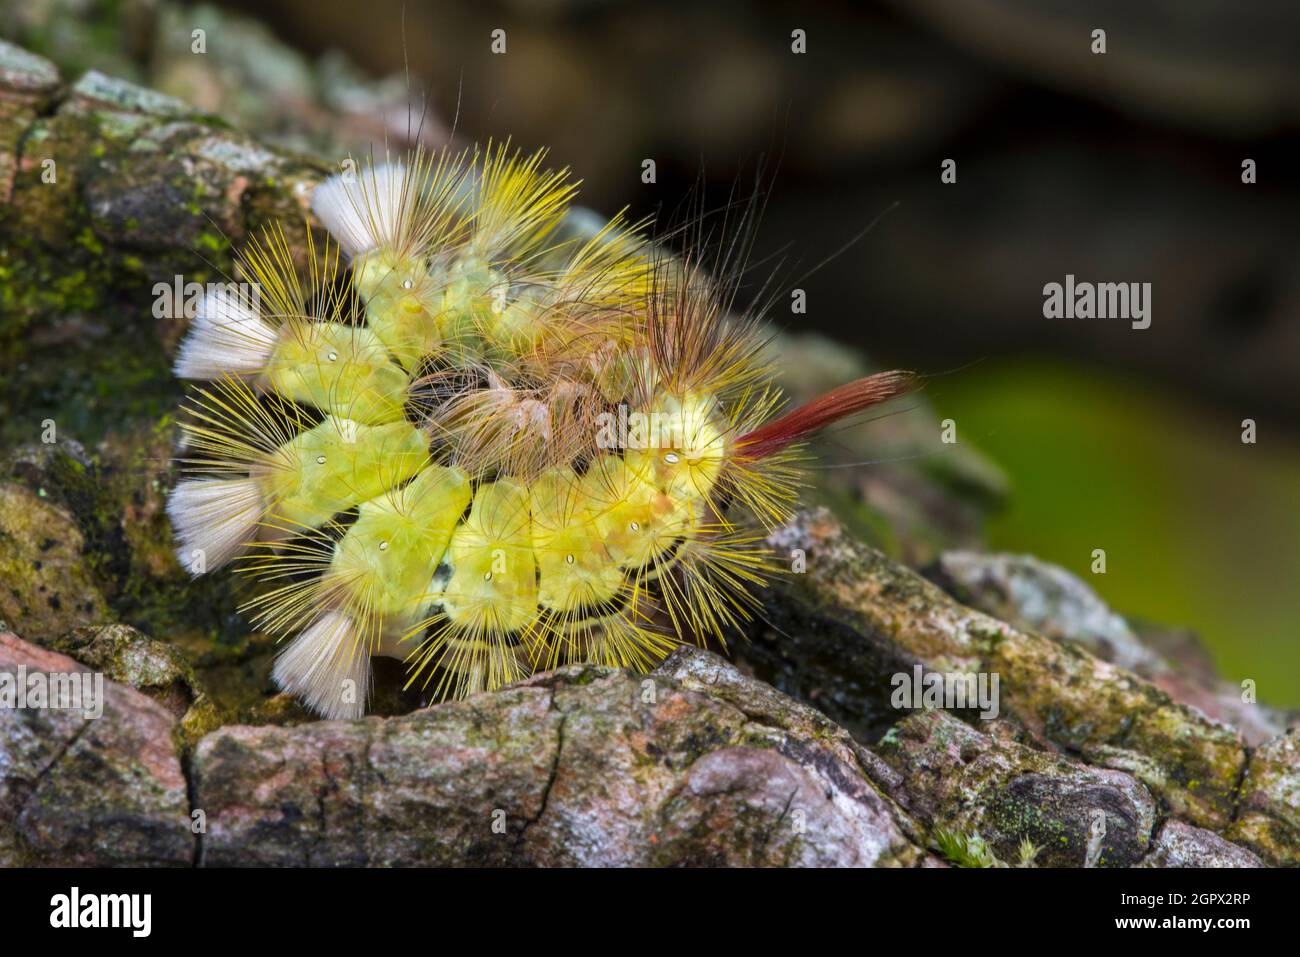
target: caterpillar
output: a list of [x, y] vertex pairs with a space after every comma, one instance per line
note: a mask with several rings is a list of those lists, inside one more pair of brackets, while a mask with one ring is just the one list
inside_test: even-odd
[[315, 187], [310, 206], [329, 236], [295, 249], [280, 226], [265, 228], [237, 257], [257, 296], [217, 287], [204, 296], [175, 361], [177, 376], [198, 382], [186, 400], [179, 466], [185, 474], [167, 501], [181, 563], [195, 576], [231, 563], [257, 585], [241, 609], [254, 625], [288, 641], [272, 667], [275, 682], [324, 718], [360, 718], [370, 695], [372, 655], [404, 659], [409, 681], [440, 699], [466, 697], [566, 663], [585, 662], [647, 670], [683, 641], [724, 640], [756, 611], [756, 592], [778, 571], [763, 532], [785, 521], [797, 499], [801, 440], [822, 427], [908, 390], [910, 373], [886, 372], [841, 386], [799, 408], [784, 412], [762, 324], [733, 310], [735, 290], [691, 253], [668, 255], [650, 236], [650, 223], [619, 214], [599, 228], [576, 231], [568, 214], [579, 187], [567, 171], [546, 168], [544, 151], [528, 154], [502, 143], [456, 153], [423, 151], [349, 167]]

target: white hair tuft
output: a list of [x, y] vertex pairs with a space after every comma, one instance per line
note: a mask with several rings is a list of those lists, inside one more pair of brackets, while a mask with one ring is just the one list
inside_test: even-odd
[[311, 708], [327, 720], [354, 719], [363, 717], [370, 686], [371, 670], [369, 649], [358, 640], [356, 623], [350, 615], [337, 611], [326, 611], [292, 641], [276, 660], [273, 671], [274, 679], [281, 689], [303, 699]]
[[205, 293], [200, 301], [193, 321], [175, 362], [175, 374], [181, 378], [206, 380], [220, 378], [225, 375], [254, 375], [264, 370], [277, 341], [277, 330], [263, 320], [246, 298], [223, 287], [218, 287]]
[[252, 478], [242, 479], [197, 479], [184, 481], [177, 485], [167, 502], [167, 511], [178, 537], [177, 555], [182, 565], [195, 577], [221, 567], [234, 557], [254, 538], [257, 525], [262, 516], [264, 502], [258, 484]]
[[395, 243], [409, 216], [409, 207], [414, 199], [406, 165], [399, 163], [386, 163], [359, 171], [336, 174], [317, 186], [312, 197], [311, 207], [325, 227], [349, 256], [354, 258], [377, 247]]

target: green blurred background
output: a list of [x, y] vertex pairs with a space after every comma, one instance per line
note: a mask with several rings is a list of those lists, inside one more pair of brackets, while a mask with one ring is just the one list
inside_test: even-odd
[[[1258, 445], [1242, 444], [1240, 420], [1225, 409], [1137, 380], [1047, 358], [989, 362], [934, 384], [930, 395], [939, 413], [959, 422], [959, 440], [975, 442], [1007, 471], [1012, 481], [1008, 506], [988, 524], [989, 547], [1031, 553], [1066, 567], [1085, 579], [1114, 607], [1140, 619], [1192, 625], [1215, 654], [1222, 672], [1232, 680], [1255, 679], [1262, 701], [1300, 703], [1296, 584], [1300, 577], [1300, 442], [1288, 432], [1259, 438]], [[1100, 547], [1106, 551], [1106, 574], [1092, 575], [1092, 551]]]

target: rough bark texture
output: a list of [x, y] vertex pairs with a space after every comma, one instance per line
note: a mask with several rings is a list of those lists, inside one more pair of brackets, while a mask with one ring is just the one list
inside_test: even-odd
[[[779, 551], [801, 550], [808, 558], [808, 571], [774, 592], [767, 612], [784, 634], [764, 629], [753, 645], [778, 686], [799, 696], [819, 687], [836, 688], [837, 699], [826, 699], [831, 717], [866, 716], [860, 726], [867, 732], [897, 718], [891, 703], [891, 675], [921, 665], [928, 671], [999, 673], [1002, 715], [1016, 721], [1038, 743], [1075, 754], [1092, 764], [1128, 771], [1153, 790], [1178, 816], [1201, 826], [1224, 828], [1233, 820], [1236, 792], [1248, 758], [1240, 733], [1174, 700], [1154, 685], [1085, 651], [1012, 626], [956, 602], [934, 584], [852, 539], [828, 512], [805, 513], [772, 539]], [[790, 641], [789, 635], [816, 635], [815, 641]]]
[[[173, 735], [176, 719], [163, 706], [130, 687], [106, 680], [102, 716], [93, 719], [79, 711], [48, 708], [0, 709], [0, 867], [33, 864], [85, 866], [144, 865], [188, 866], [193, 858], [186, 779], [182, 771], [179, 746]], [[10, 634], [0, 634], [0, 673], [19, 674], [19, 667], [46, 673], [84, 672], [86, 667], [65, 656], [29, 645]]]
[[[11, 861], [184, 862], [219, 864], [680, 864], [923, 865], [935, 863], [949, 835], [977, 835], [998, 862], [1015, 861], [1024, 841], [1037, 848], [1037, 866], [1243, 866], [1296, 863], [1300, 779], [1293, 731], [1251, 750], [1234, 730], [1173, 699], [1152, 684], [1069, 644], [1029, 633], [958, 604], [931, 583], [849, 538], [826, 512], [803, 516], [774, 539], [811, 555], [809, 574], [776, 591], [768, 611], [784, 611], [784, 634], [760, 629], [738, 656], [745, 665], [822, 708], [866, 715], [885, 732], [852, 735], [821, 712], [709, 652], [684, 648], [648, 677], [584, 666], [543, 674], [504, 691], [398, 716], [349, 723], [315, 722], [270, 706], [256, 713], [259, 724], [223, 725], [192, 670], [170, 647], [120, 625], [74, 630], [55, 642], [110, 676], [109, 708], [97, 723], [55, 712], [0, 712], [0, 750]], [[997, 671], [1002, 682], [998, 719], [931, 710], [901, 711], [890, 703], [889, 677], [916, 664], [930, 670]], [[71, 661], [8, 635], [1, 670], [80, 668]], [[187, 821], [197, 809], [207, 825], [190, 846]], [[194, 741], [186, 783], [180, 776], [182, 748]], [[112, 807], [112, 841], [95, 835]], [[857, 645], [860, 655], [836, 656], [840, 646]]]
[[[591, 667], [566, 668], [469, 701], [348, 723], [312, 721], [278, 695], [250, 712], [253, 724], [230, 724], [182, 653], [121, 624], [75, 629], [51, 641], [86, 665], [6, 635], [0, 671], [94, 669], [109, 675], [106, 713], [94, 722], [57, 711], [0, 711], [0, 763], [9, 861], [249, 864], [674, 864], [929, 865], [950, 851], [951, 835], [977, 836], [996, 862], [1015, 862], [1025, 841], [1037, 848], [1036, 866], [1170, 866], [1295, 864], [1300, 782], [1293, 731], [1251, 750], [1236, 731], [1175, 700], [1142, 678], [1094, 657], [1064, 635], [1060, 643], [961, 606], [931, 583], [849, 537], [825, 512], [803, 515], [773, 540], [810, 555], [809, 573], [773, 591], [769, 606], [783, 631], [759, 628], [734, 665], [709, 652], [683, 648], [648, 677]], [[989, 722], [970, 712], [898, 709], [890, 701], [890, 677], [917, 664], [925, 670], [996, 671], [1001, 679], [1000, 715]], [[868, 716], [852, 735], [824, 713]], [[206, 826], [191, 840], [188, 823], [196, 810]]]
[[591, 667], [573, 667], [539, 677], [512, 689], [398, 718], [280, 728], [228, 727], [204, 738], [194, 754], [194, 800], [209, 816], [201, 860], [210, 864], [413, 865], [417, 864], [666, 865], [686, 864], [912, 866], [926, 855], [903, 834], [901, 811], [870, 784], [846, 740], [811, 738], [796, 702], [781, 700], [773, 712], [754, 714], [672, 677], [672, 669], [728, 671], [728, 666], [704, 652], [690, 650], [647, 679]]

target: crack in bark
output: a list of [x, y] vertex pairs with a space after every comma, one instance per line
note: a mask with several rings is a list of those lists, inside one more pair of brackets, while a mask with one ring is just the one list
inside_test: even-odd
[[91, 719], [83, 718], [81, 725], [70, 735], [60, 747], [57, 752], [36, 775], [31, 781], [30, 790], [17, 810], [20, 816], [41, 784], [49, 775], [52, 770], [87, 732], [91, 724]]
[[1248, 774], [1258, 750], [1257, 748], [1246, 746], [1244, 750], [1244, 758], [1231, 792], [1232, 806], [1231, 812], [1226, 830], [1238, 821], [1243, 811], [1244, 801], [1244, 796], [1243, 792]]
[[373, 866], [370, 849], [367, 800], [369, 792], [370, 761], [375, 735], [375, 729], [379, 726], [367, 721], [367, 733], [365, 737], [357, 783], [358, 795], [359, 830], [361, 837], [361, 846], [362, 858], [366, 866]]
[[185, 781], [189, 823], [189, 828], [194, 841], [194, 846], [191, 858], [191, 867], [196, 869], [204, 866], [204, 857], [205, 847], [203, 839], [207, 824], [206, 814], [204, 812], [204, 827], [196, 832], [193, 827], [195, 810], [200, 810], [197, 803], [197, 784], [193, 766], [193, 749], [180, 756], [181, 771]]
[[16, 804], [14, 817], [15, 835], [30, 855], [37, 851], [29, 845], [17, 825], [38, 791], [40, 786], [53, 770], [90, 729], [91, 719], [83, 718], [82, 723], [66, 740], [51, 759], [32, 779], [26, 792]]
[[523, 851], [529, 829], [540, 821], [545, 814], [549, 805], [549, 799], [557, 777], [564, 750], [564, 733], [569, 714], [557, 706], [554, 686], [550, 689], [549, 709], [557, 712], [560, 716], [556, 729], [556, 745], [554, 758], [548, 771], [547, 779], [544, 784], [538, 811], [534, 816], [525, 819], [518, 838], [511, 851], [518, 853]]
[[791, 791], [784, 804], [780, 814], [773, 820], [768, 828], [764, 829], [757, 842], [756, 849], [757, 853], [756, 860], [765, 860], [768, 848], [777, 829], [790, 813], [795, 799], [800, 789], [796, 783], [795, 788]]

